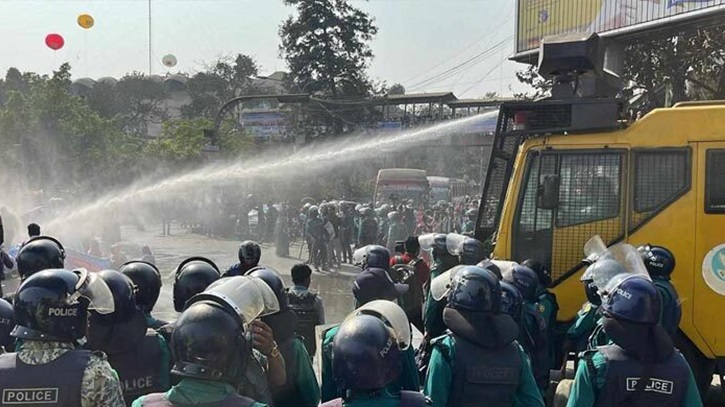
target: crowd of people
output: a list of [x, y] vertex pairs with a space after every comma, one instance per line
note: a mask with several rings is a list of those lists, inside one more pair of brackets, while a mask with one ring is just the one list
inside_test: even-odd
[[[339, 323], [322, 331], [319, 342], [314, 328], [325, 323], [323, 299], [309, 289], [313, 270], [304, 262], [291, 268], [293, 285], [287, 288], [279, 272], [263, 264], [261, 246], [253, 240], [240, 243], [237, 263], [225, 270], [203, 256], [187, 257], [174, 270], [173, 303], [179, 315], [176, 321], [161, 321], [152, 314], [161, 292], [161, 273], [152, 262], [131, 260], [110, 271], [65, 270], [63, 244], [51, 237], [39, 235], [26, 240], [14, 260], [23, 283], [0, 302], [0, 378], [3, 405], [113, 406], [333, 406], [543, 406], [550, 386], [549, 371], [565, 367], [569, 354], [576, 354], [576, 374], [568, 406], [623, 405], [702, 405], [691, 369], [672, 343], [681, 315], [677, 294], [669, 279], [676, 260], [666, 248], [648, 245], [635, 250], [646, 274], [637, 274], [611, 256], [587, 257], [589, 265], [581, 280], [588, 299], [573, 324], [557, 324], [557, 299], [548, 289], [552, 279], [547, 267], [535, 258], [519, 262], [491, 260], [484, 243], [470, 236], [454, 233], [411, 234], [402, 227], [392, 246], [379, 245], [380, 229], [364, 225], [372, 208], [342, 208], [354, 225], [354, 211], [362, 214], [354, 252], [348, 255], [361, 268], [350, 286], [355, 309]], [[306, 207], [305, 229], [316, 267], [328, 252], [315, 241], [334, 205]], [[390, 218], [389, 231], [404, 223], [404, 216]], [[413, 326], [424, 334], [417, 348], [413, 343]], [[668, 383], [667, 391], [651, 391], [657, 384]], [[319, 355], [319, 379], [311, 363]]]

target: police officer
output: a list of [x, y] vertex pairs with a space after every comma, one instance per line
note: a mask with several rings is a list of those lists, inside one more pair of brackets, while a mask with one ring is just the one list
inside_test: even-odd
[[588, 339], [592, 334], [597, 325], [601, 315], [599, 308], [601, 304], [601, 298], [598, 293], [598, 289], [591, 278], [584, 278], [582, 282], [587, 300], [578, 312], [575, 321], [568, 329], [566, 333], [566, 341], [569, 343], [567, 347], [576, 353], [586, 350], [588, 343]]
[[65, 251], [61, 243], [54, 238], [47, 236], [40, 236], [29, 239], [25, 243], [16, 256], [16, 262], [21, 279], [23, 280], [40, 271], [48, 269], [60, 269], [64, 267]]
[[416, 391], [402, 391], [391, 393], [387, 387], [401, 375], [403, 358], [396, 333], [380, 319], [372, 315], [360, 314], [346, 319], [340, 326], [331, 347], [334, 382], [343, 394], [341, 398], [333, 399], [321, 405], [325, 407], [344, 406], [348, 407], [369, 406], [391, 407], [404, 406], [416, 407], [430, 405], [424, 396]]
[[314, 264], [316, 271], [320, 272], [320, 266], [325, 267], [327, 260], [327, 233], [325, 229], [323, 220], [319, 217], [319, 208], [316, 206], [312, 206], [308, 209], [307, 218], [305, 224], [305, 235], [308, 241], [308, 250], [310, 250], [311, 262]]
[[635, 406], [675, 405], [680, 406], [702, 406], [697, 386], [690, 368], [682, 355], [675, 349], [669, 336], [658, 324], [661, 308], [660, 297], [654, 284], [641, 276], [636, 275], [627, 277], [611, 290], [603, 301], [603, 325], [607, 335], [614, 343], [586, 352], [583, 356], [584, 363], [579, 364], [567, 406], [575, 407], [622, 405]]
[[243, 275], [249, 270], [257, 266], [261, 258], [261, 248], [258, 243], [250, 240], [248, 240], [241, 243], [238, 250], [238, 255], [239, 263], [232, 265], [227, 271], [222, 274], [222, 277], [238, 276]]
[[559, 360], [561, 355], [557, 355], [558, 351], [561, 347], [561, 341], [557, 332], [557, 316], [559, 308], [557, 299], [555, 294], [549, 290], [552, 282], [550, 271], [541, 263], [534, 259], [528, 259], [520, 263], [524, 266], [528, 267], [536, 273], [538, 282], [537, 289], [537, 307], [543, 318], [546, 324], [547, 330], [547, 338], [549, 346], [549, 354], [550, 366], [554, 366], [556, 360]]
[[371, 208], [361, 208], [361, 217], [357, 239], [357, 247], [363, 247], [372, 244], [376, 244], [378, 233], [378, 223], [375, 217], [375, 211]]
[[175, 311], [181, 312], [185, 309], [185, 305], [189, 299], [195, 295], [204, 291], [207, 287], [220, 278], [220, 271], [216, 264], [212, 261], [203, 257], [190, 257], [181, 262], [177, 267], [174, 274], [175, 276], [173, 288], [173, 299]]
[[10, 334], [15, 325], [15, 320], [13, 306], [7, 301], [3, 299], [0, 299], [0, 353], [9, 352], [13, 351], [15, 347], [13, 338]]
[[[121, 386], [116, 373], [111, 367], [103, 354], [79, 349], [78, 341], [86, 336], [87, 312], [89, 308], [102, 312], [113, 312], [113, 302], [109, 289], [102, 280], [82, 269], [71, 271], [60, 269], [47, 269], [26, 278], [19, 288], [14, 303], [16, 326], [11, 335], [20, 340], [16, 353], [0, 354], [0, 380], [3, 390], [3, 405], [21, 405], [32, 401], [46, 405], [91, 407], [100, 406], [120, 407], [125, 406]], [[40, 388], [48, 390], [41, 393]]]
[[462, 225], [461, 234], [466, 236], [473, 237], [475, 233], [475, 225], [478, 215], [478, 209], [468, 209], [465, 213], [466, 219]]
[[129, 406], [138, 397], [148, 393], [168, 390], [170, 385], [169, 370], [171, 366], [171, 353], [164, 338], [147, 326], [144, 312], [137, 306], [138, 302], [135, 297], [135, 286], [132, 280], [122, 273], [112, 270], [103, 270], [96, 274], [110, 288], [114, 302], [114, 311], [109, 314], [101, 314], [91, 310], [89, 320], [88, 341], [85, 347], [91, 350], [103, 351], [108, 357], [108, 361], [117, 372], [123, 388], [124, 398]]
[[287, 294], [290, 307], [297, 316], [299, 321], [297, 329], [295, 333], [302, 337], [307, 351], [311, 358], [315, 355], [317, 348], [316, 344], [315, 329], [316, 326], [325, 324], [325, 313], [323, 301], [317, 293], [309, 290], [312, 272], [309, 266], [305, 264], [295, 264], [291, 270], [291, 274], [293, 286], [287, 290]]
[[423, 393], [431, 398], [434, 406], [544, 406], [543, 401], [534, 379], [526, 354], [517, 342], [518, 328], [510, 315], [501, 312], [501, 288], [498, 278], [491, 272], [476, 266], [467, 266], [454, 274], [444, 312], [444, 320], [449, 332], [433, 341], [433, 350]]
[[469, 237], [462, 241], [458, 256], [459, 264], [466, 265], [476, 265], [485, 259], [486, 255], [483, 243], [476, 239]]
[[673, 254], [666, 248], [659, 246], [650, 246], [645, 246], [643, 260], [646, 268], [653, 282], [661, 296], [662, 302], [659, 323], [674, 341], [680, 321], [682, 313], [678, 294], [675, 288], [671, 282], [670, 277], [675, 267], [675, 259]]
[[173, 354], [176, 361], [171, 373], [183, 377], [181, 381], [165, 393], [154, 393], [140, 398], [133, 402], [134, 407], [150, 406], [155, 407], [202, 405], [253, 407], [262, 407], [267, 406], [237, 393], [235, 386], [242, 377], [246, 364], [250, 359], [251, 348], [243, 329], [243, 321], [220, 304], [210, 301], [201, 301], [190, 305], [181, 315], [177, 321], [172, 337]]
[[151, 313], [158, 299], [162, 283], [160, 272], [156, 266], [150, 263], [142, 261], [128, 261], [119, 268], [119, 271], [131, 279], [137, 290], [135, 296], [137, 304], [144, 314], [149, 328], [158, 329], [167, 324], [169, 322], [157, 319], [151, 315]]
[[522, 329], [521, 324], [523, 320], [523, 299], [518, 289], [512, 285], [505, 281], [500, 281], [501, 291], [501, 312], [510, 315], [519, 327], [519, 333]]
[[523, 323], [519, 326], [522, 328], [519, 333], [519, 342], [530, 357], [533, 372], [540, 389], [544, 391], [548, 385], [549, 373], [551, 365], [546, 323], [538, 308], [537, 300], [538, 278], [534, 271], [524, 265], [517, 265], [503, 274], [503, 280], [517, 288], [521, 294], [523, 301]]
[[268, 267], [258, 267], [248, 272], [247, 276], [258, 278], [265, 282], [274, 293], [279, 304], [279, 311], [261, 318], [261, 320], [271, 328], [276, 343], [285, 363], [286, 380], [282, 385], [270, 384], [275, 407], [311, 407], [319, 405], [319, 386], [307, 351], [301, 339], [294, 334], [297, 329], [298, 318], [289, 306], [284, 283], [278, 272]]
[[[436, 234], [432, 235], [424, 235], [419, 238], [421, 242], [421, 247], [430, 247], [432, 250], [433, 263], [430, 269], [430, 279], [432, 280], [458, 264], [458, 260], [456, 256], [450, 253], [447, 247], [447, 236], [444, 234]], [[428, 342], [434, 338], [443, 334], [446, 328], [442, 316], [446, 301], [436, 301], [429, 295], [427, 295], [424, 311], [424, 320], [425, 330], [424, 341]], [[428, 242], [423, 242], [427, 240], [433, 240], [432, 244]]]

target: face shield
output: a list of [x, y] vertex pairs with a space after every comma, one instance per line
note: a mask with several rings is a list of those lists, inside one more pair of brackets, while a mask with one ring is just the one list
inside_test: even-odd
[[353, 253], [352, 260], [353, 258], [353, 265], [360, 267], [362, 267], [368, 251], [369, 249], [369, 245], [360, 248], [356, 250]]
[[393, 302], [384, 300], [375, 300], [365, 304], [346, 316], [347, 319], [356, 315], [363, 314], [372, 315], [380, 319], [393, 329], [397, 337], [401, 350], [407, 349], [410, 345], [412, 340], [412, 336], [410, 324], [404, 310], [400, 306]]
[[447, 296], [452, 286], [452, 281], [456, 273], [465, 267], [468, 267], [465, 265], [458, 265], [450, 269], [436, 277], [431, 281], [430, 288], [430, 293], [435, 301], [439, 301]]
[[459, 256], [463, 250], [463, 246], [464, 242], [467, 238], [466, 236], [454, 233], [449, 233], [446, 238], [446, 246], [448, 253], [454, 256]]
[[432, 251], [435, 246], [435, 238], [436, 234], [434, 233], [430, 233], [419, 236], [418, 239], [421, 250], [424, 250], [429, 252]]
[[109, 314], [115, 311], [113, 296], [111, 291], [104, 281], [95, 274], [89, 272], [83, 268], [72, 270], [79, 278], [73, 294], [72, 293], [68, 301], [72, 303], [83, 297], [89, 301], [89, 309], [93, 310], [100, 314]]
[[651, 281], [650, 277], [642, 259], [642, 255], [634, 246], [624, 243], [620, 243], [610, 247], [603, 252], [592, 265], [587, 268], [582, 280], [593, 280], [600, 293], [605, 294], [609, 292], [626, 278], [632, 276], [639, 276]]
[[202, 300], [209, 299], [213, 301], [220, 302], [230, 307], [239, 316], [240, 316], [245, 324], [251, 323], [254, 319], [279, 312], [280, 308], [279, 302], [271, 288], [263, 281], [257, 278], [245, 276], [235, 276], [218, 280], [213, 283], [203, 292], [193, 297], [189, 300], [189, 304]]
[[607, 249], [606, 245], [605, 245], [600, 236], [595, 235], [586, 242], [583, 249], [585, 256], [584, 261], [591, 264], [597, 260]]
[[506, 273], [511, 271], [518, 263], [513, 261], [499, 260], [490, 260], [490, 262], [494, 265], [499, 268], [502, 276]]

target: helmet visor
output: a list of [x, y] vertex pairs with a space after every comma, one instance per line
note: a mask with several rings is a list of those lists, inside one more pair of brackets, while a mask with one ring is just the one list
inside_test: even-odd
[[436, 277], [431, 281], [430, 288], [430, 293], [435, 301], [439, 301], [447, 296], [452, 286], [452, 281], [456, 273], [467, 266], [464, 265], [458, 265], [450, 269]]
[[375, 300], [365, 304], [354, 311], [344, 319], [347, 319], [360, 314], [371, 314], [382, 320], [394, 330], [401, 350], [407, 349], [411, 344], [412, 336], [410, 324], [405, 312], [400, 306], [393, 302], [384, 300]]
[[446, 238], [446, 245], [448, 253], [452, 255], [457, 256], [463, 251], [463, 244], [467, 237], [466, 236], [454, 233], [449, 233]]
[[419, 244], [421, 249], [427, 251], [432, 251], [435, 245], [435, 238], [436, 234], [434, 233], [427, 233], [429, 234], [425, 234], [418, 237]]
[[585, 256], [585, 260], [590, 263], [595, 261], [608, 249], [599, 235], [595, 235], [586, 242], [583, 249]]
[[221, 279], [213, 283], [202, 293], [194, 297], [198, 300], [211, 297], [217, 298], [231, 307], [242, 319], [247, 324], [259, 317], [275, 313], [279, 311], [279, 302], [270, 287], [260, 279], [246, 276], [234, 276]]
[[[599, 256], [596, 262], [587, 269], [590, 278], [602, 293], [610, 292], [614, 288], [628, 276], [639, 276], [651, 281], [650, 277], [644, 264], [641, 253], [633, 246], [625, 243], [619, 243], [609, 248]], [[613, 261], [619, 264], [622, 268], [601, 267], [597, 264], [605, 261]]]
[[356, 250], [353, 254], [353, 264], [360, 267], [362, 266], [365, 258], [367, 254], [369, 247], [370, 246], [365, 246]]
[[76, 291], [72, 296], [74, 300], [83, 297], [89, 301], [89, 308], [100, 314], [109, 314], [114, 312], [115, 307], [112, 293], [110, 289], [104, 281], [94, 273], [89, 273], [84, 267], [73, 271], [79, 276], [79, 280], [76, 286]]

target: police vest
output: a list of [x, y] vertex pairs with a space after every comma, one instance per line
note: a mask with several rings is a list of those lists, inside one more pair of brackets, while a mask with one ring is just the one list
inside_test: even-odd
[[0, 355], [0, 381], [1, 397], [0, 406], [48, 406], [77, 407], [81, 405], [82, 383], [84, 372], [92, 353], [86, 350], [71, 350], [50, 362], [37, 365], [30, 365], [23, 362], [18, 358], [16, 353], [9, 353]]
[[256, 357], [252, 353], [247, 362], [243, 378], [237, 387], [238, 393], [248, 395], [261, 403], [269, 405], [273, 405], [273, 401], [271, 391], [267, 380], [265, 371]]
[[281, 386], [277, 386], [271, 385], [272, 395], [275, 407], [298, 407], [302, 399], [301, 390], [297, 384], [298, 377], [297, 376], [298, 369], [297, 360], [294, 349], [294, 341], [298, 339], [296, 336], [291, 336], [278, 342], [279, 350], [285, 361], [286, 379], [285, 383]]
[[149, 328], [144, 338], [135, 346], [126, 352], [113, 354], [108, 354], [108, 361], [118, 374], [126, 404], [130, 406], [133, 401], [140, 396], [154, 392], [168, 390], [162, 387], [160, 374], [162, 370], [169, 367], [161, 366], [162, 350], [156, 332]]
[[664, 360], [657, 362], [649, 369], [650, 375], [641, 393], [636, 394], [638, 382], [645, 373], [645, 363], [633, 358], [617, 345], [599, 347], [598, 351], [607, 359], [606, 381], [597, 398], [595, 406], [613, 406], [618, 405], [637, 406], [683, 406], [687, 386], [689, 382], [689, 371], [688, 366], [678, 351], [674, 351], [671, 356]]
[[513, 342], [499, 349], [486, 349], [471, 342], [455, 334], [451, 334], [455, 344], [455, 360], [453, 366], [453, 374], [449, 399], [447, 405], [466, 407], [481, 406], [483, 402], [487, 406], [512, 406], [518, 388], [522, 365], [522, 361], [517, 343]]
[[251, 406], [256, 402], [253, 400], [236, 394], [232, 394], [221, 400], [213, 402], [200, 404], [189, 404], [173, 403], [166, 399], [164, 393], [152, 393], [143, 398], [143, 406], [156, 407], [186, 407], [184, 406], [195, 407], [247, 407]]
[[[430, 405], [427, 400], [423, 394], [419, 392], [407, 391], [404, 390], [400, 392], [400, 407], [421, 407]], [[324, 403], [319, 407], [340, 407], [344, 406], [342, 398], [337, 398]]]
[[668, 281], [653, 279], [653, 282], [661, 294], [662, 300], [662, 307], [660, 324], [674, 341], [681, 318], [681, 307], [679, 303], [679, 297], [673, 285]]
[[318, 316], [315, 307], [315, 303], [317, 298], [317, 294], [309, 291], [298, 292], [293, 290], [288, 290], [288, 297], [290, 306], [298, 318], [298, 325], [295, 333], [302, 336], [305, 347], [310, 356], [314, 355], [316, 351], [315, 328], [318, 323]]

